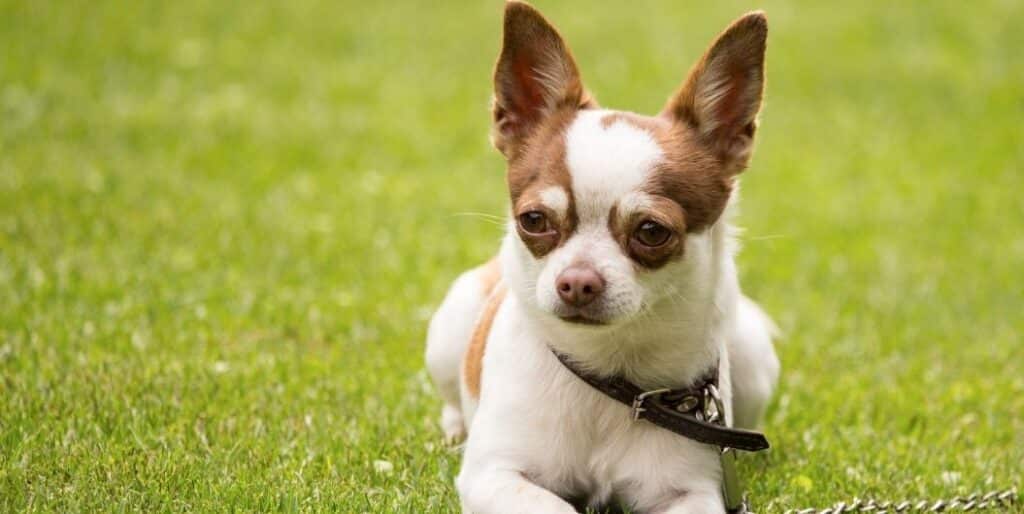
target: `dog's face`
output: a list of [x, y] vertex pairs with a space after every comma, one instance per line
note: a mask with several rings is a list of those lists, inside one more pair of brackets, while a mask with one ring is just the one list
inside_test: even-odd
[[514, 229], [512, 284], [525, 302], [568, 324], [615, 326], [632, 320], [665, 301], [693, 301], [687, 291], [698, 290], [711, 274], [713, 243], [707, 232], [725, 210], [737, 174], [745, 167], [750, 155], [763, 88], [766, 21], [761, 13], [751, 13], [733, 23], [712, 45], [659, 115], [652, 117], [600, 109], [584, 89], [573, 58], [558, 33], [538, 12], [524, 3], [511, 2], [506, 6], [503, 49], [496, 66], [493, 141], [506, 157]]

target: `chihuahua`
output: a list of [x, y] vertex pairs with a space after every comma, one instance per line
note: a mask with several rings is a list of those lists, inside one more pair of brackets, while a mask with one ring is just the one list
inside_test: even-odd
[[725, 512], [719, 448], [674, 433], [637, 416], [636, 410], [590, 386], [579, 376], [614, 377], [651, 391], [689, 386], [711, 369], [715, 372], [726, 426], [756, 427], [779, 377], [779, 363], [772, 344], [774, 324], [740, 289], [734, 259], [737, 247], [730, 219], [736, 205], [737, 177], [750, 160], [763, 90], [767, 24], [765, 14], [755, 11], [736, 20], [712, 44], [657, 116], [601, 108], [585, 88], [571, 52], [555, 28], [529, 4], [513, 1], [505, 6], [503, 46], [494, 71], [492, 142], [506, 159], [511, 212], [507, 233], [495, 259], [458, 277], [429, 324], [426, 363], [444, 403], [440, 423], [448, 440], [465, 440], [462, 468], [456, 482], [464, 513], [577, 513], [577, 509], [617, 505], [639, 513], [709, 514]]

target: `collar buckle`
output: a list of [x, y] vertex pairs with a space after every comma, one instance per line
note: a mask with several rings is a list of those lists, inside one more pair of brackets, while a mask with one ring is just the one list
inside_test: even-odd
[[723, 401], [715, 384], [708, 382], [703, 389], [704, 401], [704, 406], [702, 414], [705, 421], [723, 426], [726, 426], [725, 417], [725, 411]]
[[663, 394], [671, 391], [671, 389], [665, 388], [642, 392], [635, 396], [631, 405], [633, 422], [639, 420], [642, 413], [647, 410], [643, 406], [646, 399], [651, 396]]

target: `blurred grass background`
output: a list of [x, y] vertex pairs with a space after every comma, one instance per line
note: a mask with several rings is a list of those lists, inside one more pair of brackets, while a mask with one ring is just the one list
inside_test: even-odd
[[[440, 443], [437, 406], [420, 361], [425, 322], [454, 275], [494, 253], [502, 226], [476, 213], [503, 216], [506, 204], [501, 157], [487, 144], [490, 73], [500, 40], [500, 2], [124, 2], [0, 2], [0, 509], [7, 511], [246, 511], [444, 512], [458, 507], [452, 484], [459, 457]], [[768, 85], [758, 151], [744, 182], [742, 275], [746, 288], [783, 326], [784, 381], [766, 424], [774, 449], [742, 461], [753, 505], [766, 512], [860, 496], [917, 497], [1019, 484], [1024, 452], [1024, 232], [1022, 121], [1024, 117], [1024, 5], [1017, 1], [907, 3], [705, 2], [639, 1], [603, 4], [537, 1], [574, 48], [586, 82], [604, 106], [654, 113], [713, 37], [734, 17], [757, 6], [770, 18]]]

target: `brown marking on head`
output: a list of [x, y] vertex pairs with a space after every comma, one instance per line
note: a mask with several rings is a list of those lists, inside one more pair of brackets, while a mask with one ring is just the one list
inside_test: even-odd
[[506, 289], [504, 285], [499, 283], [493, 290], [487, 298], [474, 328], [469, 345], [464, 356], [463, 367], [463, 378], [465, 386], [471, 397], [479, 400], [482, 375], [482, 362], [488, 338], [497, 312], [506, 295]]
[[703, 145], [698, 142], [698, 136], [693, 129], [685, 125], [673, 124], [668, 129], [656, 134], [656, 138], [664, 151], [663, 161], [650, 173], [645, 189], [649, 194], [671, 198], [681, 207], [685, 214], [685, 229], [687, 233], [701, 232], [718, 220], [728, 202], [734, 184], [733, 173]]
[[[526, 233], [519, 227], [519, 233], [528, 249], [537, 257], [545, 255], [567, 239], [576, 225], [570, 174], [565, 163], [565, 132], [579, 110], [597, 107], [596, 103], [585, 90], [570, 50], [556, 30], [540, 13], [525, 3], [512, 1], [506, 4], [503, 47], [495, 68], [494, 79], [495, 94], [493, 110], [494, 122], [492, 133], [493, 143], [508, 159], [508, 183], [513, 212], [516, 219], [525, 212], [538, 211], [548, 217], [553, 231], [542, 236]], [[555, 185], [564, 189], [570, 201], [565, 213], [556, 213], [544, 208], [539, 197], [540, 191]]]
[[[578, 109], [562, 108], [544, 119], [514, 158], [509, 159], [507, 177], [513, 215], [517, 221], [517, 230], [529, 250], [538, 258], [545, 255], [562, 244], [571, 236], [578, 222], [573, 193], [572, 180], [566, 161], [566, 132], [576, 115]], [[553, 234], [539, 237], [524, 231], [518, 220], [522, 213], [540, 211], [549, 219]], [[542, 203], [541, 192], [552, 187], [562, 188], [568, 201], [564, 212], [555, 212]]]
[[667, 120], [661, 118], [653, 117], [625, 111], [613, 111], [602, 117], [600, 121], [602, 128], [607, 129], [618, 122], [626, 123], [638, 129], [647, 131], [655, 135], [671, 127], [671, 123]]
[[[609, 217], [609, 228], [612, 235], [624, 252], [643, 268], [656, 269], [674, 259], [682, 256], [686, 234], [686, 221], [685, 213], [676, 200], [665, 196], [650, 195], [646, 200], [644, 209], [620, 214], [617, 206], [613, 208]], [[665, 243], [654, 246], [643, 244], [637, 237], [638, 232], [645, 223], [651, 221], [671, 231]]]
[[[663, 117], [652, 117], [617, 111], [606, 116], [601, 121], [606, 128], [618, 122], [627, 123], [652, 135], [664, 152], [662, 161], [652, 170], [642, 190], [646, 195], [645, 208], [634, 212], [619, 212], [617, 207], [609, 218], [610, 230], [625, 252], [644, 267], [655, 269], [682, 255], [686, 234], [703, 231], [718, 219], [726, 206], [732, 189], [732, 175], [726, 172], [721, 162], [698, 142], [694, 129]], [[673, 234], [667, 243], [654, 248], [639, 244], [633, 237], [637, 229], [647, 220], [653, 221], [671, 230]]]

